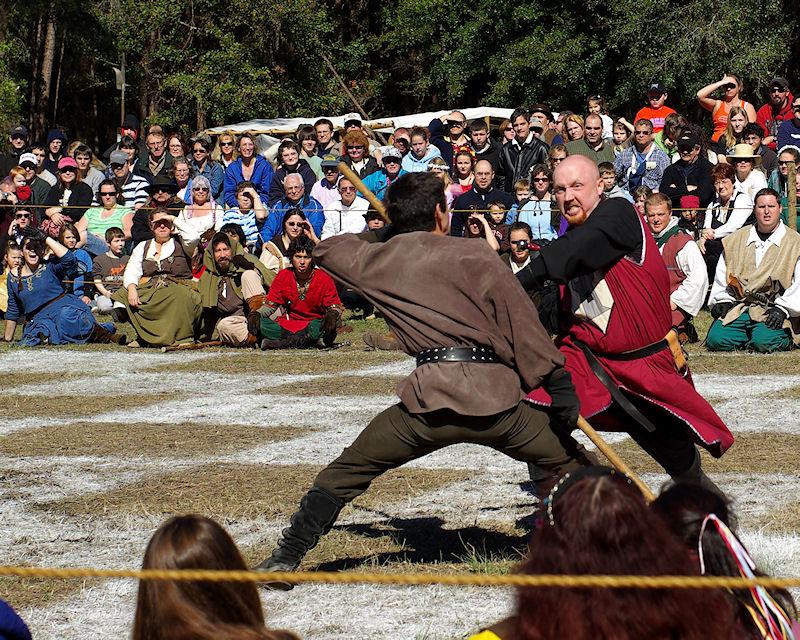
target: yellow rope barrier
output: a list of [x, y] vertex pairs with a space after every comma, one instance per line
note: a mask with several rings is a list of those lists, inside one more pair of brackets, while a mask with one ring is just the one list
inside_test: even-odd
[[526, 575], [522, 574], [502, 575], [447, 575], [404, 573], [393, 574], [366, 572], [275, 572], [196, 570], [137, 570], [0, 566], [0, 576], [14, 576], [24, 578], [129, 578], [143, 580], [217, 581], [240, 582], [271, 582], [343, 584], [359, 584], [417, 586], [435, 585], [446, 586], [509, 587], [620, 588], [653, 589], [692, 589], [747, 588], [758, 586], [768, 588], [783, 588], [800, 587], [800, 578], [783, 578], [763, 577], [752, 579], [729, 577], [615, 575]]

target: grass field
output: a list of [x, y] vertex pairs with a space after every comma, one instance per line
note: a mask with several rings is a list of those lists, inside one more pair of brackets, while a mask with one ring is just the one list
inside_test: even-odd
[[[0, 522], [3, 564], [137, 568], [151, 533], [171, 514], [194, 511], [213, 516], [230, 531], [251, 563], [265, 558], [317, 471], [347, 446], [374, 414], [395, 401], [393, 389], [414, 364], [402, 354], [364, 351], [359, 338], [365, 330], [382, 330], [381, 322], [359, 322], [340, 338], [354, 342], [337, 350], [263, 353], [220, 349], [173, 353], [102, 346], [26, 349], [0, 345], [0, 365], [7, 373], [0, 402]], [[526, 467], [489, 450], [463, 445], [451, 447], [385, 475], [367, 493], [345, 509], [337, 526], [307, 557], [303, 569], [489, 573], [509, 572], [525, 551], [527, 527], [538, 500], [526, 490]], [[742, 536], [767, 572], [800, 577], [800, 428], [795, 417], [800, 409], [800, 353], [714, 355], [695, 345], [689, 357], [697, 385], [733, 430], [738, 442], [720, 461], [703, 457], [710, 475], [735, 499]], [[303, 586], [289, 593], [264, 593], [263, 600], [269, 624], [293, 629], [308, 639], [350, 638], [354, 630], [367, 638], [462, 638], [505, 614], [513, 601], [513, 592], [500, 589]], [[22, 580], [2, 578], [0, 593], [28, 619], [37, 640], [127, 638], [133, 613], [136, 583], [121, 580], [91, 581]], [[608, 438], [656, 490], [666, 477], [625, 435], [613, 434]]]

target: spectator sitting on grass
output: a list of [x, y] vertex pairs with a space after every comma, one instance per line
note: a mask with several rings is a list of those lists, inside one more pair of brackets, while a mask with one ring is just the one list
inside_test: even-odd
[[94, 286], [97, 292], [94, 298], [97, 311], [102, 314], [110, 314], [113, 306], [111, 298], [113, 292], [122, 286], [123, 276], [129, 257], [124, 251], [125, 245], [125, 236], [123, 230], [117, 227], [111, 227], [105, 233], [105, 240], [109, 247], [107, 252], [96, 257], [93, 262], [93, 276]]
[[[141, 581], [139, 587], [132, 636], [134, 640], [299, 640], [292, 632], [271, 630], [266, 627], [262, 607], [255, 584], [251, 582]], [[212, 519], [196, 515], [175, 516], [162, 525], [151, 538], [146, 550], [142, 569], [187, 570], [227, 570], [246, 571], [247, 567], [237, 547], [226, 531]]]

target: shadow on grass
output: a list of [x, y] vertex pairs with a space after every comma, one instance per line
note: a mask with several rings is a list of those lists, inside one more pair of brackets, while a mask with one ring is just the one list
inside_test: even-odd
[[457, 528], [444, 528], [444, 520], [437, 517], [418, 518], [392, 518], [378, 526], [371, 524], [340, 525], [333, 528], [364, 538], [391, 538], [400, 550], [384, 552], [358, 557], [342, 557], [313, 566], [313, 570], [324, 571], [342, 571], [370, 567], [403, 564], [425, 565], [448, 564], [465, 564], [477, 572], [483, 566], [500, 563], [513, 564], [521, 559], [527, 548], [527, 534], [514, 531], [500, 531], [476, 525]]

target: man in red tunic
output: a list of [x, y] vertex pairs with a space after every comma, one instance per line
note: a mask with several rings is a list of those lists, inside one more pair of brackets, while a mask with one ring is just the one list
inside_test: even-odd
[[259, 322], [259, 334], [263, 337], [261, 350], [310, 347], [322, 339], [325, 346], [331, 346], [336, 336], [336, 328], [342, 308], [335, 284], [331, 277], [316, 267], [312, 255], [314, 244], [307, 236], [301, 236], [291, 242], [288, 251], [292, 267], [279, 271], [269, 289], [265, 305], [260, 308], [255, 317]]
[[[675, 479], [714, 484], [703, 474], [695, 442], [718, 458], [733, 443], [733, 437], [711, 406], [697, 393], [687, 370], [680, 374], [665, 336], [672, 330], [668, 274], [656, 244], [632, 205], [623, 199], [602, 200], [603, 185], [595, 164], [584, 157], [570, 157], [559, 165], [554, 176], [554, 192], [559, 208], [569, 224], [568, 233], [541, 250], [539, 257], [516, 275], [527, 290], [549, 279], [561, 284], [562, 322], [557, 340], [580, 399], [581, 414], [590, 419], [597, 429], [625, 431]], [[550, 397], [541, 387], [528, 394], [533, 403], [549, 405]]]

